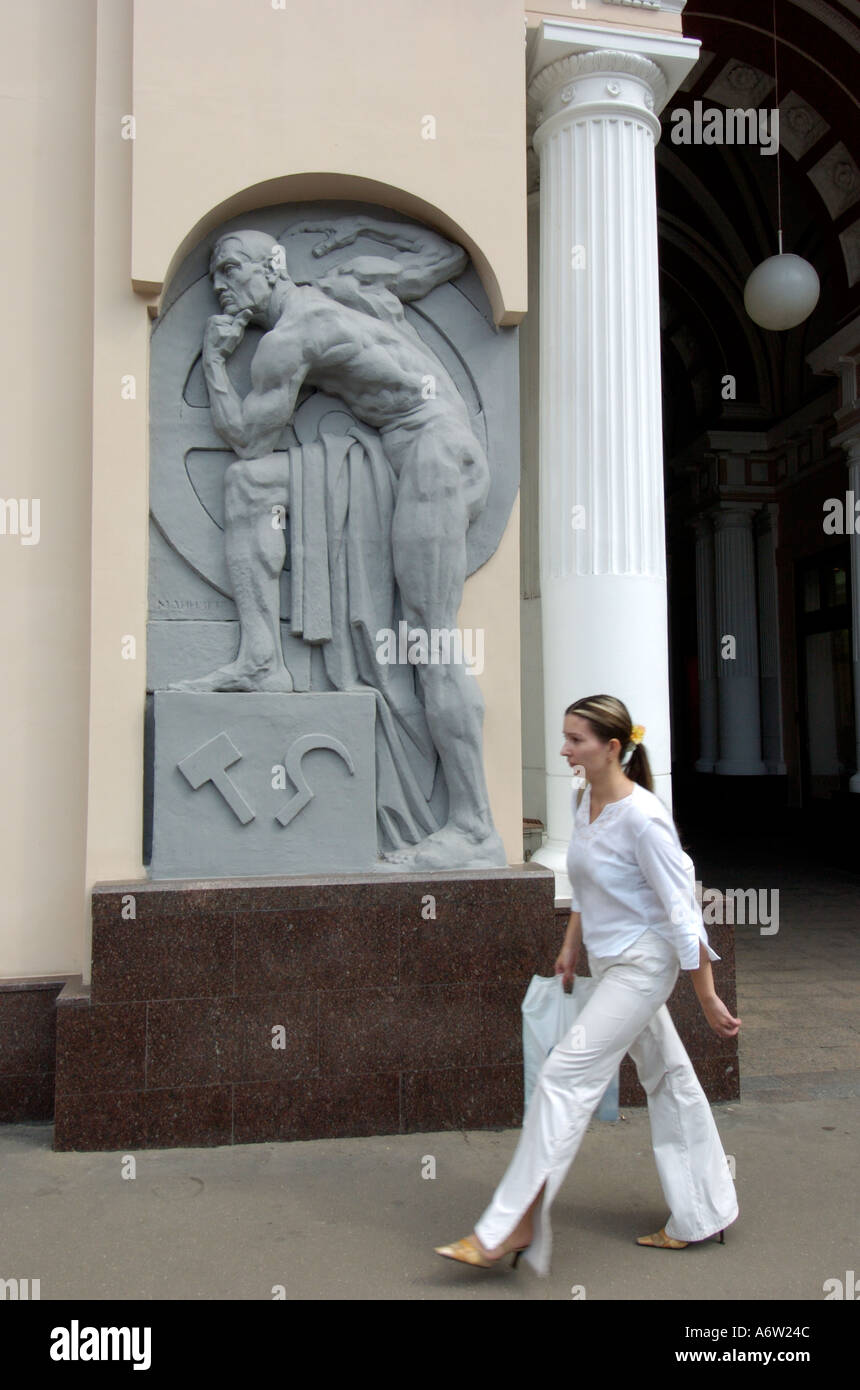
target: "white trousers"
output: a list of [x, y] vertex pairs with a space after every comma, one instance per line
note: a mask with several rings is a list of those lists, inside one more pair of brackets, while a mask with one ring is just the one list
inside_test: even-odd
[[552, 1243], [549, 1211], [602, 1095], [626, 1053], [632, 1057], [647, 1097], [653, 1149], [662, 1190], [671, 1214], [664, 1226], [669, 1237], [697, 1242], [730, 1225], [739, 1214], [735, 1189], [710, 1106], [665, 1005], [681, 969], [674, 949], [652, 930], [646, 930], [630, 948], [617, 957], [588, 958], [592, 975], [597, 981], [570, 1035], [553, 1049], [540, 1071], [524, 1119], [518, 1146], [491, 1202], [474, 1228], [484, 1248], [492, 1250], [504, 1243], [545, 1184], [542, 1201], [534, 1211], [534, 1240], [522, 1257], [540, 1275], [549, 1273]]

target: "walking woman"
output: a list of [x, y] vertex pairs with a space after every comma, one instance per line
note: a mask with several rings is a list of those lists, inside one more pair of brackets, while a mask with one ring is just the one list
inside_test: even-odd
[[741, 1025], [715, 993], [710, 961], [720, 959], [710, 947], [674, 822], [655, 794], [641, 727], [633, 726], [626, 706], [614, 697], [599, 694], [573, 703], [564, 714], [562, 757], [585, 774], [587, 786], [574, 810], [574, 826], [568, 853], [572, 911], [554, 972], [572, 981], [581, 944], [585, 944], [595, 984], [571, 1034], [551, 1051], [537, 1078], [515, 1154], [490, 1203], [469, 1237], [436, 1249], [440, 1256], [487, 1268], [512, 1251], [515, 1265], [521, 1253], [538, 1275], [549, 1273], [551, 1252], [550, 1208], [600, 1099], [626, 1053], [632, 1057], [647, 1098], [655, 1162], [670, 1215], [661, 1231], [638, 1239], [638, 1244], [675, 1250], [722, 1232], [739, 1214], [735, 1190], [710, 1107], [666, 1007], [681, 968], [688, 971], [709, 1026], [722, 1038], [735, 1037]]

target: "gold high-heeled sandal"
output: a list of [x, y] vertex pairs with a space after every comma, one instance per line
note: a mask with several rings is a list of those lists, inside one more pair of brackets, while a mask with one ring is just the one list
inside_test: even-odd
[[486, 1258], [468, 1236], [457, 1241], [450, 1245], [434, 1248], [434, 1252], [443, 1257], [481, 1268], [489, 1268], [500, 1263], [505, 1254], [513, 1253], [512, 1268], [515, 1268], [521, 1254], [528, 1246], [506, 1249], [503, 1254], [492, 1260]]
[[[691, 1242], [675, 1240], [666, 1234], [665, 1227], [652, 1235], [637, 1238], [636, 1243], [641, 1246], [646, 1246], [657, 1248], [678, 1250], [686, 1247]], [[724, 1230], [720, 1230], [718, 1234], [718, 1242], [724, 1245]]]

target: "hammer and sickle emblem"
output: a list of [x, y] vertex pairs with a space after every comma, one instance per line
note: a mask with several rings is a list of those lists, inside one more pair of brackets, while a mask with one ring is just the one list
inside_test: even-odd
[[302, 772], [301, 761], [306, 752], [319, 748], [327, 748], [338, 754], [345, 762], [351, 775], [355, 775], [355, 767], [350, 753], [343, 743], [335, 737], [321, 734], [308, 734], [294, 741], [288, 751], [284, 761], [286, 771], [297, 790], [295, 794], [281, 811], [277, 813], [275, 818], [284, 828], [306, 807], [315, 795]]

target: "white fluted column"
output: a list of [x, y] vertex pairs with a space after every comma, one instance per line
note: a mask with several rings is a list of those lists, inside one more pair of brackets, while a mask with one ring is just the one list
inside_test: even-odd
[[[856, 748], [856, 769], [849, 782], [850, 793], [860, 794], [860, 533], [854, 529], [854, 517], [847, 513], [845, 519], [846, 529], [850, 527], [851, 610]], [[848, 466], [848, 489], [855, 501], [860, 500], [860, 433], [851, 432], [834, 437], [831, 443], [840, 445], [846, 450]]]
[[534, 858], [556, 870], [559, 897], [569, 892], [564, 862], [570, 831], [570, 772], [560, 755], [564, 709], [573, 700], [596, 693], [615, 694], [628, 705], [633, 721], [646, 726], [645, 745], [652, 762], [657, 793], [671, 806], [666, 570], [665, 564], [657, 234], [654, 148], [661, 129], [654, 113], [665, 101], [666, 79], [657, 64], [635, 53], [586, 51], [564, 57], [542, 69], [528, 86], [541, 172], [541, 353], [540, 490], [542, 635], [547, 783], [547, 842]]
[[696, 539], [695, 565], [697, 609], [697, 640], [699, 696], [700, 744], [699, 757], [695, 764], [696, 771], [713, 773], [718, 756], [718, 695], [717, 672], [718, 650], [716, 634], [714, 584], [714, 538], [711, 518], [704, 515], [693, 519], [690, 524], [694, 527]]
[[[718, 661], [720, 757], [715, 770], [720, 775], [764, 775], [766, 770], [761, 754], [760, 694], [753, 518], [757, 505], [729, 504], [714, 514], [715, 534], [715, 583]], [[725, 643], [726, 638], [734, 638], [734, 648]]]
[[764, 506], [758, 516], [756, 540], [761, 702], [761, 741], [762, 755], [768, 774], [785, 774], [787, 769], [784, 759], [780, 653], [778, 617], [778, 592], [776, 560], [778, 509], [774, 502]]

